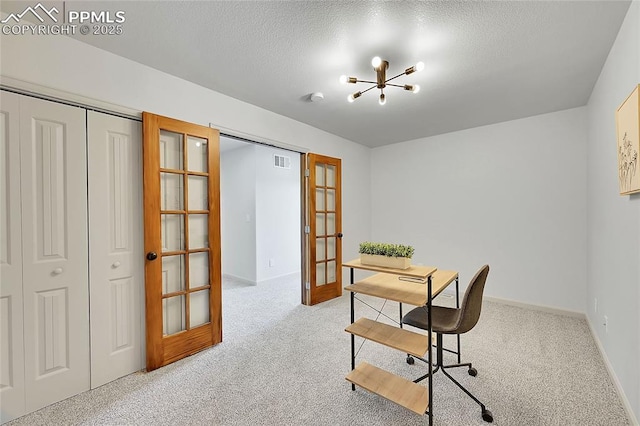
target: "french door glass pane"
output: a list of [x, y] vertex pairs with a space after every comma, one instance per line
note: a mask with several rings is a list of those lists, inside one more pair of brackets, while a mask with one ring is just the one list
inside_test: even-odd
[[316, 241], [316, 261], [320, 261], [325, 260], [325, 238], [317, 238]]
[[316, 236], [321, 236], [325, 235], [325, 218], [326, 214], [322, 213], [317, 213], [316, 216]]
[[327, 282], [331, 283], [336, 281], [336, 262], [334, 261], [328, 261], [327, 264]]
[[189, 288], [195, 288], [207, 285], [209, 285], [209, 252], [200, 252], [198, 253], [189, 253]]
[[163, 130], [160, 130], [160, 168], [180, 170], [183, 170], [183, 135], [176, 133]]
[[336, 256], [336, 238], [334, 237], [330, 237], [328, 238], [327, 239], [327, 259], [334, 259]]
[[163, 294], [168, 294], [184, 290], [185, 286], [185, 266], [184, 255], [175, 255], [173, 256], [162, 256], [162, 282]]
[[324, 211], [325, 209], [325, 193], [324, 189], [320, 188], [316, 188], [316, 210], [319, 211]]
[[210, 322], [209, 309], [209, 289], [205, 290], [199, 291], [190, 294], [190, 329], [206, 323]]
[[163, 252], [184, 250], [184, 215], [174, 214], [161, 214], [161, 226], [162, 248]]
[[183, 210], [183, 202], [184, 198], [183, 193], [183, 175], [179, 174], [169, 173], [162, 172], [160, 177], [161, 189], [161, 210]]
[[193, 136], [187, 136], [188, 156], [188, 171], [203, 172], [207, 172], [207, 139], [200, 138]]
[[327, 217], [327, 221], [326, 228], [327, 226], [326, 233], [328, 235], [335, 235], [335, 213], [330, 213], [326, 215]]
[[324, 166], [321, 164], [316, 164], [316, 186], [325, 186], [325, 177]]
[[191, 214], [188, 216], [189, 226], [189, 249], [206, 248], [208, 247], [208, 214]]
[[335, 166], [331, 165], [327, 165], [326, 170], [326, 186], [335, 188], [336, 185], [335, 180]]
[[169, 335], [177, 333], [186, 329], [186, 322], [185, 297], [181, 295], [174, 297], [163, 299], [162, 303], [163, 307], [163, 335]]
[[208, 210], [208, 178], [204, 176], [188, 176], [188, 210], [192, 211], [195, 210]]
[[325, 265], [324, 261], [316, 264], [316, 286], [326, 285], [325, 269]]
[[329, 211], [335, 211], [335, 190], [331, 189], [327, 189], [327, 203], [326, 210]]

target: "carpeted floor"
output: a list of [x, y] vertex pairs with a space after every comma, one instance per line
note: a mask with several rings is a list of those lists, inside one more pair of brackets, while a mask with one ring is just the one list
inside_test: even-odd
[[[354, 392], [344, 378], [350, 368], [350, 336], [343, 330], [349, 324], [349, 298], [347, 292], [340, 298], [312, 307], [300, 306], [298, 280], [261, 286], [248, 286], [226, 281], [224, 288], [224, 336], [221, 344], [151, 373], [136, 373], [13, 421], [10, 425], [374, 425], [426, 425], [427, 419], [359, 388]], [[606, 371], [585, 320], [551, 314], [485, 301], [480, 321], [473, 330], [462, 336], [463, 361], [471, 361], [478, 370], [478, 377], [470, 377], [463, 368], [451, 373], [492, 410], [495, 425], [614, 426], [628, 424], [623, 407]], [[479, 407], [438, 372], [434, 377], [434, 425], [484, 426]], [[364, 342], [357, 358], [407, 378], [415, 378], [425, 371], [425, 364], [407, 365], [403, 354], [372, 342]], [[358, 302], [356, 316], [376, 317], [376, 312]], [[391, 317], [397, 319], [399, 305], [387, 301], [383, 311]], [[378, 308], [384, 303], [380, 299], [366, 298], [367, 302]], [[449, 304], [453, 300], [441, 297], [438, 304]]]

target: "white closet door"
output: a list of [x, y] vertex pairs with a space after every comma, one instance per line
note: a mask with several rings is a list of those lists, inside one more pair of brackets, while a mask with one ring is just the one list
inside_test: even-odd
[[20, 151], [19, 128], [19, 95], [2, 91], [0, 95], [0, 408], [0, 424], [25, 414], [24, 363], [23, 332], [22, 259], [20, 190]]
[[89, 389], [89, 330], [86, 148], [85, 113], [82, 109], [26, 97], [20, 99], [20, 111], [23, 271], [25, 373], [26, 395], [26, 408], [29, 412]]
[[141, 152], [142, 148], [142, 123], [89, 111], [88, 119], [90, 257], [91, 367], [91, 387], [95, 388], [113, 380], [144, 368], [144, 335], [142, 331], [144, 316], [144, 273]]

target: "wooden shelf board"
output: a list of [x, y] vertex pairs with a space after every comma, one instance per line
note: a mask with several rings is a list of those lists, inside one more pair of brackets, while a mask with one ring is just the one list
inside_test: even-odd
[[[401, 280], [399, 276], [383, 273], [379, 273], [347, 286], [343, 289], [358, 293], [409, 304], [416, 306], [424, 306], [427, 302], [427, 284]], [[436, 271], [432, 277], [432, 292], [434, 297], [440, 293], [453, 281], [457, 278], [458, 273], [454, 271]]]
[[418, 357], [423, 357], [428, 349], [428, 336], [403, 329], [366, 318], [361, 318], [347, 327], [345, 331], [364, 338]]
[[420, 415], [424, 415], [428, 407], [429, 396], [428, 395], [428, 388], [420, 385], [364, 362], [362, 362], [346, 376], [346, 380], [366, 390], [379, 395]]

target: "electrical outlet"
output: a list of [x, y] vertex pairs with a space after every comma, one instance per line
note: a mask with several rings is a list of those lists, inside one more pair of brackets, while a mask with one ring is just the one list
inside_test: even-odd
[[605, 332], [608, 333], [608, 316], [606, 315], [604, 315], [604, 322], [603, 324], [605, 328]]
[[598, 302], [597, 298], [594, 298], [594, 312], [597, 313], [598, 306]]

